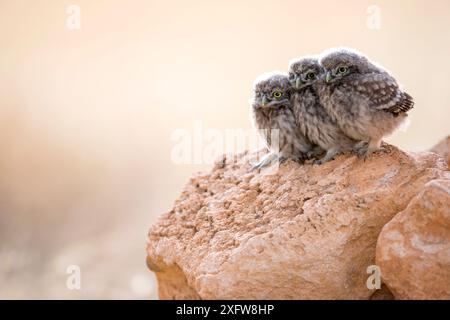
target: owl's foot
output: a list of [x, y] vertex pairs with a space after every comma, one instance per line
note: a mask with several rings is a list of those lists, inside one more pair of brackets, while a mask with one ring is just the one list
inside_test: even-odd
[[319, 147], [316, 147], [311, 150], [306, 152], [306, 158], [309, 159], [316, 159], [324, 154], [324, 150], [323, 149]]
[[368, 148], [368, 142], [364, 141], [359, 141], [359, 142], [355, 144], [351, 150], [354, 153], [359, 157], [360, 157], [360, 155], [366, 152]]
[[251, 170], [258, 170], [263, 168], [271, 164], [276, 160], [281, 162], [283, 157], [280, 157], [276, 154], [272, 153], [268, 153], [255, 165], [253, 166]]
[[358, 157], [363, 160], [366, 161], [371, 154], [376, 153], [387, 153], [388, 151], [385, 147], [381, 146], [377, 147], [372, 147], [368, 146], [365, 148], [360, 148], [357, 152]]
[[342, 153], [342, 152], [337, 149], [330, 149], [326, 152], [325, 156], [320, 159], [314, 161], [314, 164], [322, 165], [323, 164], [334, 159], [337, 156]]
[[314, 160], [313, 164], [321, 165], [329, 161], [330, 160], [325, 160], [324, 158], [320, 158], [322, 159]]
[[[280, 165], [281, 164], [282, 164], [286, 162], [289, 158], [282, 156], [278, 156], [278, 159], [277, 159]], [[301, 159], [298, 159], [298, 161], [301, 161]]]
[[384, 153], [388, 151], [382, 146], [382, 140], [380, 139], [373, 138], [368, 141], [361, 141], [354, 146], [354, 150], [359, 158], [364, 160], [365, 161], [371, 154], [376, 153]]

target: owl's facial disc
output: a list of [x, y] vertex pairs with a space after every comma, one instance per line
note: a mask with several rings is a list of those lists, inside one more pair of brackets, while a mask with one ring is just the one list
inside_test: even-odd
[[320, 66], [316, 66], [314, 62], [310, 61], [307, 61], [295, 64], [290, 67], [291, 69], [289, 75], [289, 80], [291, 85], [295, 90], [299, 90], [307, 86], [311, 85], [315, 82], [320, 78], [321, 71]]
[[310, 85], [317, 81], [318, 77], [318, 74], [316, 70], [314, 69], [310, 69], [303, 73], [302, 74], [302, 80], [305, 85]]
[[289, 103], [289, 98], [288, 93], [287, 93], [281, 89], [275, 89], [275, 90], [268, 92], [261, 92], [256, 102], [257, 106], [258, 106], [265, 109], [276, 108]]
[[306, 82], [304, 79], [304, 75], [297, 72], [293, 72], [290, 76], [289, 81], [292, 87], [297, 90], [303, 88]]
[[333, 82], [346, 76], [351, 72], [351, 67], [347, 66], [348, 65], [341, 64], [336, 67], [331, 69], [332, 70], [327, 70], [325, 79], [327, 83]]
[[289, 106], [290, 102], [290, 87], [288, 75], [281, 73], [274, 74], [269, 74], [269, 76], [263, 75], [262, 80], [258, 80], [254, 87], [253, 106], [254, 108], [263, 109], [273, 109], [280, 108], [284, 106]]
[[261, 92], [263, 93], [258, 94], [256, 98], [256, 106], [260, 108], [270, 108], [273, 104], [270, 98], [267, 93]]

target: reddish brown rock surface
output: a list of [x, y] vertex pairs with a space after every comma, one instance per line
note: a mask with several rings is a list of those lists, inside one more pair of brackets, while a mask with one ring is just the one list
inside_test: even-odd
[[442, 156], [443, 156], [446, 161], [448, 166], [450, 167], [450, 136], [449, 136], [444, 139], [438, 144], [431, 149], [431, 151], [441, 155]]
[[382, 278], [397, 299], [450, 299], [450, 180], [434, 180], [426, 184], [424, 188], [411, 202], [406, 209], [397, 215], [383, 228], [378, 241], [376, 255], [376, 263], [381, 268]]
[[380, 231], [397, 213], [404, 210], [415, 196], [423, 191], [426, 184], [433, 180], [450, 178], [441, 157], [430, 152], [406, 153], [388, 145], [388, 153], [374, 154], [365, 162], [351, 155], [345, 155], [323, 165], [300, 165], [289, 160], [270, 176], [251, 171], [247, 160], [255, 154], [239, 155], [233, 159], [227, 158], [215, 166], [212, 171], [194, 176], [188, 184], [170, 211], [162, 215], [149, 231], [148, 266], [157, 274], [160, 299], [366, 299], [377, 297], [366, 287], [367, 267], [375, 263], [375, 248]]

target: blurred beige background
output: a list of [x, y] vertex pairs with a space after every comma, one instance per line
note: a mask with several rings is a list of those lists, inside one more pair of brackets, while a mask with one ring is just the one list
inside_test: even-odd
[[[450, 45], [450, 2], [445, 0], [421, 1], [408, 0], [400, 1], [210, 1], [22, 0], [0, 0], [0, 298], [156, 298], [156, 287], [153, 276], [145, 267], [146, 230], [159, 214], [169, 209], [190, 175], [209, 165], [178, 165], [171, 160], [172, 141], [171, 136], [175, 129], [193, 130], [194, 122], [200, 120], [205, 129], [250, 128], [248, 116], [248, 100], [253, 79], [265, 71], [285, 69], [289, 60], [295, 56], [320, 52], [328, 47], [345, 45], [357, 48], [392, 71], [416, 101], [408, 131], [395, 133], [388, 141], [408, 150], [421, 150], [429, 148], [449, 133], [450, 95], [448, 84]], [[79, 265], [82, 273], [82, 290], [68, 290], [66, 268], [70, 265]], [[70, 30], [66, 25], [69, 15], [66, 11], [69, 5], [78, 5], [81, 10], [81, 30]], [[381, 14], [380, 29], [372, 28], [373, 9], [376, 4]]]

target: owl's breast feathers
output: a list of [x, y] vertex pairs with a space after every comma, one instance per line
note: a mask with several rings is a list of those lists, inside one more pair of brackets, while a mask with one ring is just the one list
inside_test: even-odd
[[397, 116], [408, 111], [413, 108], [414, 104], [413, 98], [407, 93], [402, 91], [393, 77], [386, 73], [376, 73], [372, 74], [366, 75], [360, 79], [356, 80], [353, 85], [358, 94], [362, 95], [368, 98], [370, 107], [379, 110], [385, 111]]

